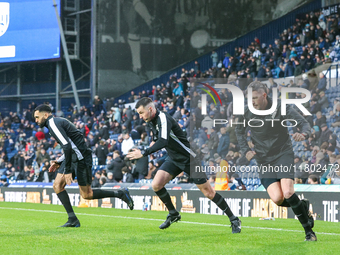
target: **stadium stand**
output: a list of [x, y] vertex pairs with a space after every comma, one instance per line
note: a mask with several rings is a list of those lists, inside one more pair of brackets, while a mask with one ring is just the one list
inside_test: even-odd
[[[311, 166], [317, 162], [324, 165], [328, 164], [330, 154], [338, 155], [336, 163], [340, 163], [339, 155], [340, 121], [340, 88], [339, 84], [323, 87], [317, 75], [323, 70], [331, 71], [331, 63], [337, 68], [337, 62], [340, 58], [340, 35], [339, 31], [340, 21], [337, 14], [322, 18], [318, 11], [312, 15], [308, 12], [283, 30], [279, 36], [274, 35], [267, 44], [261, 43], [258, 38], [245, 47], [234, 44], [236, 49], [225, 52], [218, 50], [219, 62], [216, 68], [211, 65], [204, 71], [196, 70], [190, 65], [169, 75], [165, 78], [152, 81], [136, 89], [134, 95], [124, 95], [114, 100], [109, 99], [101, 100], [90, 105], [83, 106], [78, 114], [73, 105], [62, 107], [62, 111], [55, 114], [68, 118], [85, 134], [88, 145], [94, 150], [102, 139], [108, 148], [107, 165], [98, 165], [98, 157], [93, 153], [93, 177], [98, 170], [102, 176], [106, 176], [108, 171], [107, 166], [114, 161], [113, 152], [118, 150], [122, 158], [122, 144], [125, 132], [131, 134], [135, 146], [147, 146], [150, 140], [149, 131], [128, 103], [132, 103], [145, 96], [151, 97], [157, 104], [159, 109], [169, 112], [190, 136], [190, 127], [194, 127], [190, 140], [196, 143], [205, 156], [202, 165], [214, 164], [219, 156], [226, 160], [230, 166], [236, 166], [237, 172], [248, 190], [255, 190], [261, 185], [256, 167], [247, 172], [241, 171], [240, 166], [244, 164], [244, 156], [239, 153], [232, 129], [226, 130], [230, 143], [227, 149], [228, 153], [222, 155], [211, 153], [211, 149], [217, 149], [209, 143], [211, 137], [210, 128], [205, 129], [193, 116], [198, 104], [192, 107], [195, 97], [199, 98], [200, 91], [191, 91], [190, 82], [200, 78], [226, 78], [240, 85], [237, 81], [259, 78], [267, 80], [273, 78], [278, 87], [283, 86], [282, 81], [275, 79], [288, 77], [302, 87], [308, 81], [307, 87], [312, 93], [311, 103], [316, 101], [316, 106], [307, 105], [307, 109], [317, 109], [309, 121], [313, 129], [313, 138], [304, 142], [293, 142], [293, 148], [296, 159], [296, 166]], [[53, 174], [47, 174], [47, 162], [36, 163], [42, 148], [46, 149], [49, 159], [54, 159], [61, 155], [60, 147], [50, 138], [47, 130], [38, 131], [38, 127], [32, 122], [31, 113], [35, 104], [30, 104], [21, 114], [11, 113], [7, 116], [1, 116], [0, 129], [1, 152], [0, 169], [2, 185], [17, 181], [40, 181], [51, 182], [54, 178]], [[125, 181], [127, 175], [132, 174], [135, 182], [148, 183], [151, 179], [142, 179], [136, 163], [128, 164], [125, 170], [119, 169], [120, 173], [124, 170], [123, 179], [114, 181]], [[223, 92], [227, 99], [222, 107], [208, 109], [209, 114], [221, 114], [227, 119], [231, 118], [228, 107], [232, 102], [230, 94]], [[157, 169], [165, 159], [167, 152], [161, 151], [150, 156], [149, 160]], [[323, 90], [329, 106], [322, 108], [320, 103], [322, 98], [319, 93]], [[337, 183], [338, 176], [332, 171], [332, 175], [326, 176], [330, 183]], [[307, 183], [310, 172], [305, 176], [296, 176], [297, 182]], [[186, 182], [188, 178], [177, 177], [173, 182]], [[38, 140], [37, 132], [43, 132], [44, 138]], [[247, 166], [257, 166], [256, 162], [252, 160]], [[322, 152], [323, 158], [317, 159], [317, 152]], [[328, 130], [323, 131], [321, 125], [326, 123]], [[317, 112], [321, 112], [321, 118], [317, 118]], [[294, 129], [290, 126], [289, 133], [293, 133]], [[217, 129], [217, 137], [222, 135]], [[107, 130], [109, 136], [102, 130]], [[324, 140], [319, 139], [328, 135]], [[328, 144], [323, 146], [322, 141]], [[296, 79], [302, 76], [301, 80]], [[210, 55], [205, 58], [210, 59]]]

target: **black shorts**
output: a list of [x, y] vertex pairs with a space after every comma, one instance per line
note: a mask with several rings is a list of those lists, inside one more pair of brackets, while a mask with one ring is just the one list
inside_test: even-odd
[[[273, 183], [278, 182], [282, 179], [286, 178], [294, 180], [294, 153], [292, 152], [288, 152], [286, 153], [285, 153], [273, 162], [267, 162], [260, 164], [258, 164], [260, 173], [259, 174], [261, 182], [261, 183], [265, 188], [266, 189]], [[267, 172], [264, 172], [264, 167], [266, 167]]]
[[[77, 160], [76, 162], [72, 162], [72, 174], [73, 180], [77, 175], [77, 181], [79, 186], [84, 186], [91, 185], [92, 181], [92, 156], [91, 154], [86, 156], [81, 160]], [[65, 160], [64, 160], [58, 170], [58, 173], [63, 174], [64, 172], [65, 164]]]
[[175, 177], [183, 171], [188, 174], [195, 184], [200, 185], [198, 184], [203, 184], [207, 182], [207, 177], [205, 173], [203, 172], [194, 173], [194, 167], [196, 163], [196, 161], [194, 160], [190, 160], [190, 164], [182, 164], [178, 162], [173, 161], [171, 158], [167, 157], [165, 161], [161, 166], [159, 169], [168, 172], [173, 178]]

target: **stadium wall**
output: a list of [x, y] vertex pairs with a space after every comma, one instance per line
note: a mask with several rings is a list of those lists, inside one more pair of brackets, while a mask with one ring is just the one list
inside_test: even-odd
[[[267, 193], [263, 191], [218, 191], [223, 196], [236, 216], [247, 217], [270, 218], [295, 218], [293, 211], [284, 207], [280, 207], [274, 204], [270, 199]], [[199, 190], [182, 190], [179, 185], [175, 185], [169, 191], [171, 198], [177, 209], [182, 212], [218, 215], [222, 215], [222, 211], [210, 200], [204, 197]], [[306, 198], [310, 200], [310, 209], [315, 219], [324, 221], [335, 222], [339, 222], [340, 218], [339, 209], [340, 198], [338, 192], [313, 192], [305, 191], [303, 192], [297, 192], [300, 198]], [[62, 205], [52, 188], [52, 184], [47, 184], [44, 188], [40, 188], [37, 182], [34, 188], [0, 188], [0, 202], [23, 202]], [[144, 210], [167, 211], [164, 205], [148, 185], [134, 189], [130, 187], [130, 193], [135, 201], [135, 210]], [[74, 207], [84, 202], [89, 207], [115, 208], [118, 209], [128, 209], [126, 204], [117, 198], [109, 198], [97, 200], [86, 200], [82, 199], [77, 186], [72, 186], [67, 188], [71, 203]], [[119, 188], [126, 185], [122, 184], [118, 184], [113, 188]], [[336, 188], [340, 190], [340, 185]]]

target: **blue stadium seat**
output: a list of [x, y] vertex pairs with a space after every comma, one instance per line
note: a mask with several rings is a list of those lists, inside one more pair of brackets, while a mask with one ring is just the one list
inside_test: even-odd
[[108, 166], [104, 165], [93, 165], [92, 168], [92, 175], [94, 176], [96, 172], [96, 171], [101, 170], [107, 169], [105, 168]]
[[20, 123], [12, 123], [11, 125], [11, 129], [15, 130], [15, 131], [20, 127]]
[[309, 151], [305, 151], [303, 155], [306, 159], [307, 156], [307, 159], [309, 155], [308, 154]]
[[0, 176], [7, 170], [5, 167], [4, 169], [0, 169]]
[[65, 117], [68, 117], [66, 116], [70, 115], [72, 116], [72, 112], [64, 111], [66, 112], [63, 112]]
[[258, 178], [254, 179], [254, 183], [253, 181], [254, 185], [261, 185], [261, 181], [260, 178]]
[[8, 160], [10, 161], [12, 157], [16, 155], [18, 151], [15, 149], [9, 153], [8, 153], [7, 157], [8, 155]]
[[117, 140], [119, 135], [120, 134], [112, 134], [111, 136], [110, 134], [110, 139], [115, 140]]
[[134, 139], [133, 141], [136, 146], [141, 140], [142, 139]]
[[152, 179], [141, 179], [140, 178], [139, 183], [143, 184], [152, 183]]
[[98, 158], [97, 157], [93, 157], [93, 166], [97, 166], [98, 164]]

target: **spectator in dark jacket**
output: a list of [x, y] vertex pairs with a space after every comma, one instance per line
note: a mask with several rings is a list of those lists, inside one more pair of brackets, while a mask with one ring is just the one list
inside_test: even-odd
[[220, 156], [224, 158], [228, 152], [229, 148], [230, 141], [229, 134], [230, 133], [226, 133], [226, 127], [221, 127], [220, 131], [222, 135], [221, 136], [219, 140], [218, 149], [217, 147], [217, 152]]
[[310, 113], [315, 114], [319, 111], [321, 111], [321, 107], [318, 103], [318, 100], [319, 99], [315, 98], [311, 100], [310, 105]]
[[96, 144], [96, 146], [95, 153], [98, 158], [98, 164], [101, 165], [106, 165], [106, 158], [108, 153], [108, 149], [105, 143], [105, 140], [102, 139], [99, 144], [100, 145]]
[[210, 136], [208, 141], [207, 144], [208, 148], [210, 152], [210, 157], [212, 158], [215, 153], [217, 152], [217, 149], [219, 142], [218, 136], [216, 132], [216, 128], [212, 126]]
[[321, 126], [322, 124], [326, 124], [326, 117], [322, 115], [321, 111], [318, 111], [316, 114], [317, 119], [315, 121], [315, 125], [319, 127], [320, 131], [321, 130]]
[[124, 161], [122, 160], [120, 156], [120, 152], [117, 150], [113, 152], [113, 160], [108, 164], [107, 169], [113, 173], [113, 177], [117, 182], [121, 181], [123, 177], [122, 170], [122, 169], [125, 165]]
[[42, 163], [46, 160], [49, 161], [50, 159], [50, 157], [48, 153], [46, 153], [45, 149], [41, 149], [39, 154], [37, 155], [36, 160], [37, 163], [39, 167], [40, 167]]
[[273, 58], [271, 57], [269, 60], [268, 64], [267, 62], [267, 67], [271, 70], [275, 68], [275, 63]]
[[265, 66], [261, 66], [258, 72], [257, 77], [258, 78], [265, 78], [266, 76], [266, 71]]
[[251, 61], [248, 67], [249, 68], [249, 72], [252, 78], [255, 78], [256, 76], [256, 71], [257, 67], [256, 60], [255, 58], [251, 58]]
[[99, 181], [101, 177], [101, 171], [97, 171], [95, 174], [95, 176], [93, 180], [92, 181], [91, 187], [94, 188], [99, 188], [101, 186]]
[[113, 123], [113, 128], [112, 126], [113, 132], [113, 134], [119, 134], [123, 131], [122, 130], [121, 126], [119, 122], [115, 120]]
[[318, 103], [320, 104], [321, 108], [321, 110], [328, 108], [329, 104], [328, 98], [325, 96], [325, 92], [323, 91], [322, 90], [319, 94], [320, 98], [319, 97]]
[[198, 140], [199, 138], [198, 144], [200, 148], [204, 145], [202, 144], [205, 144], [208, 140], [207, 134], [208, 128], [205, 127], [203, 128], [199, 131], [199, 135]]
[[136, 177], [139, 179], [144, 179], [146, 175], [147, 177], [148, 171], [148, 157], [143, 157], [137, 160], [135, 169]]
[[109, 130], [107, 126], [104, 121], [103, 121], [99, 123], [99, 135], [100, 139], [104, 139], [106, 140], [108, 139], [110, 135], [109, 134]]
[[303, 72], [304, 71], [307, 69], [306, 66], [307, 60], [304, 55], [301, 55], [300, 58], [300, 64]]
[[132, 175], [129, 170], [126, 166], [122, 168], [123, 177], [122, 182], [125, 183], [133, 183], [134, 181], [133, 175]]
[[302, 68], [298, 60], [295, 60], [295, 66], [294, 75], [295, 77], [299, 76], [302, 72]]
[[131, 91], [131, 96], [128, 98], [130, 103], [133, 103], [135, 100], [135, 95], [134, 91]]
[[287, 65], [286, 65], [284, 73], [285, 73], [285, 77], [293, 76], [294, 74], [294, 68], [291, 61], [288, 61]]
[[96, 116], [100, 115], [100, 113], [103, 108], [103, 101], [97, 94], [94, 98], [93, 103], [94, 112], [96, 115]]
[[313, 68], [314, 66], [314, 62], [312, 57], [309, 53], [307, 56], [305, 67], [306, 70], [309, 70]]
[[203, 115], [201, 113], [201, 107], [202, 107], [200, 102], [199, 101], [197, 108], [195, 108], [195, 113], [194, 111], [195, 119], [196, 119], [195, 124], [196, 128], [198, 128], [198, 130], [201, 126], [202, 121], [203, 119]]
[[321, 128], [322, 131], [318, 142], [319, 144], [320, 147], [324, 142], [328, 142], [329, 138], [332, 133], [332, 131], [328, 129], [327, 124], [323, 124], [322, 123]]
[[108, 172], [107, 174], [107, 178], [106, 183], [115, 183], [118, 182], [114, 179], [113, 174], [112, 172]]
[[302, 73], [303, 85], [300, 87], [308, 89], [310, 88], [310, 82], [308, 78], [308, 76], [305, 72], [303, 75]]
[[319, 81], [316, 91], [319, 93], [321, 91], [325, 91], [326, 89], [326, 87], [327, 83], [326, 78], [322, 72], [319, 75], [320, 80]]

